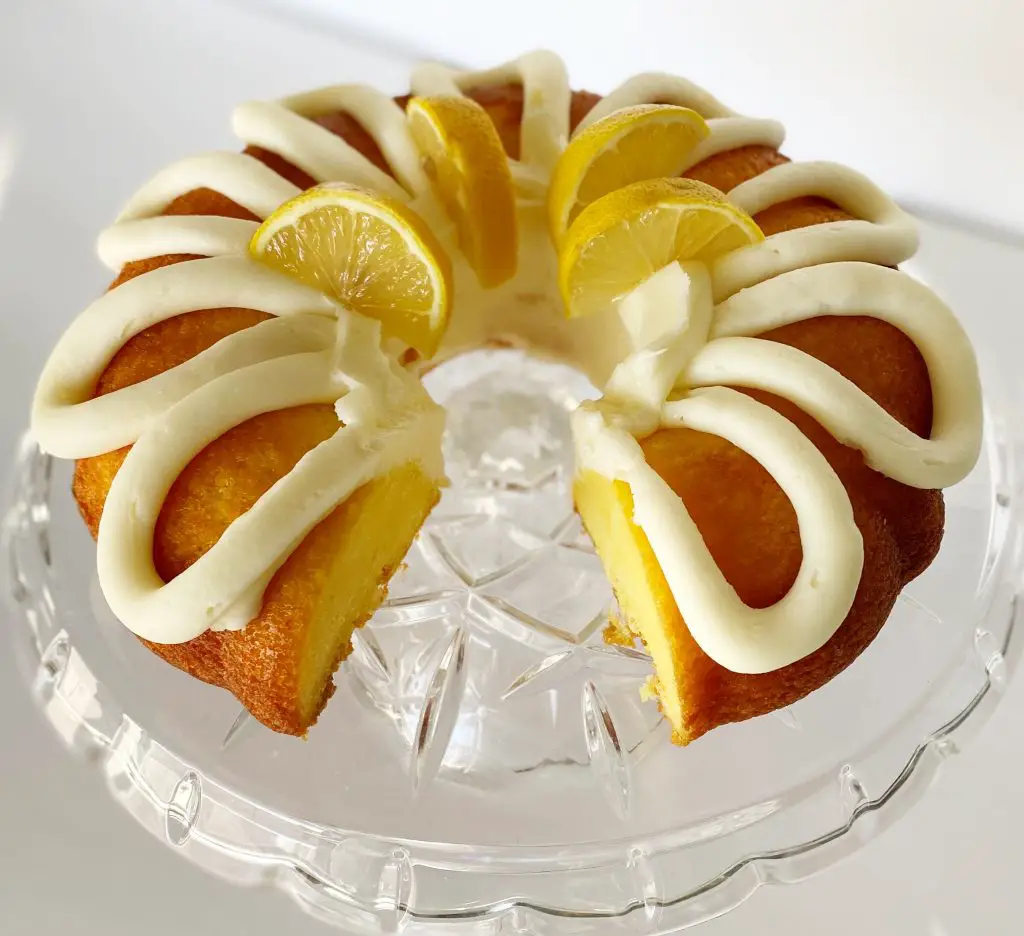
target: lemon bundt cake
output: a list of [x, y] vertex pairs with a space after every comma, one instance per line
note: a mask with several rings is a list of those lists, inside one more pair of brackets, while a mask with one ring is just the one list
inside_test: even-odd
[[917, 246], [910, 219], [866, 178], [833, 163], [792, 163], [779, 153], [784, 131], [775, 121], [743, 117], [685, 80], [663, 75], [636, 76], [605, 97], [571, 90], [561, 61], [535, 52], [491, 72], [467, 73], [427, 64], [412, 76], [412, 97], [390, 98], [367, 86], [345, 85], [237, 108], [232, 123], [246, 150], [185, 158], [144, 184], [99, 243], [100, 257], [118, 273], [111, 288], [72, 323], [46, 364], [33, 405], [33, 430], [44, 451], [77, 461], [72, 492], [97, 544], [98, 579], [112, 611], [157, 654], [194, 676], [230, 690], [264, 725], [303, 735], [325, 705], [354, 630], [371, 616], [445, 482], [440, 448], [445, 415], [419, 384], [423, 371], [470, 349], [511, 344], [583, 371], [603, 393], [571, 416], [577, 463], [574, 498], [620, 603], [618, 640], [641, 640], [653, 660], [652, 690], [682, 744], [719, 725], [788, 705], [833, 678], [871, 642], [904, 585], [930, 565], [944, 530], [942, 489], [967, 475], [980, 452], [981, 400], [974, 355], [955, 317], [927, 288], [895, 269]]

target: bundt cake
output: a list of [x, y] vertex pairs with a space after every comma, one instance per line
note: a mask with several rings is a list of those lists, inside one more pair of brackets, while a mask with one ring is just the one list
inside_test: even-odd
[[642, 641], [654, 663], [650, 688], [682, 744], [720, 725], [785, 707], [828, 681], [860, 655], [883, 625], [901, 589], [931, 563], [943, 537], [943, 489], [969, 473], [981, 447], [981, 395], [972, 349], [954, 316], [927, 288], [896, 269], [917, 247], [911, 220], [869, 181], [841, 165], [787, 161], [778, 122], [739, 116], [700, 88], [670, 75], [638, 75], [607, 96], [572, 90], [558, 57], [541, 51], [489, 72], [469, 73], [429, 64], [414, 72], [411, 97], [390, 98], [367, 86], [345, 85], [237, 108], [232, 123], [246, 150], [185, 158], [144, 184], [99, 243], [100, 257], [117, 272], [110, 289], [70, 326], [45, 366], [33, 405], [33, 430], [43, 450], [76, 461], [72, 493], [97, 543], [99, 581], [112, 610], [155, 653], [194, 676], [230, 690], [258, 720], [277, 731], [303, 735], [325, 705], [354, 630], [371, 616], [445, 483], [441, 447], [445, 414], [420, 385], [422, 373], [468, 349], [517, 346], [580, 369], [603, 393], [571, 416], [577, 459], [574, 499], [619, 601], [617, 640]]

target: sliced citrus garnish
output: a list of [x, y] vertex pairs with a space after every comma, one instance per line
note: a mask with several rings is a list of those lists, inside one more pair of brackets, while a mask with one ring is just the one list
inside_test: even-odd
[[424, 169], [445, 209], [456, 225], [459, 246], [485, 288], [492, 288], [511, 278], [516, 272], [518, 242], [515, 191], [508, 159], [492, 120], [481, 106], [466, 97], [413, 97], [406, 108], [410, 129], [423, 158]]
[[568, 316], [585, 316], [612, 307], [619, 299], [657, 271], [675, 261], [692, 260], [709, 263], [731, 250], [763, 240], [764, 236], [752, 218], [729, 201], [719, 190], [695, 180], [662, 178], [638, 182], [609, 193], [586, 207], [568, 230], [559, 257], [559, 283]]
[[396, 337], [428, 357], [436, 351], [447, 324], [452, 291], [450, 261], [428, 225], [405, 204], [348, 184], [334, 183], [317, 186], [279, 207], [256, 231], [248, 248], [254, 257], [337, 299], [346, 308], [381, 321], [385, 335]]
[[709, 130], [703, 118], [695, 110], [675, 105], [650, 104], [623, 108], [596, 122], [575, 136], [558, 160], [549, 189], [548, 204], [550, 229], [556, 243], [560, 243], [570, 225], [585, 207], [608, 193], [638, 181], [679, 176], [687, 167], [689, 157], [697, 144], [708, 136]]

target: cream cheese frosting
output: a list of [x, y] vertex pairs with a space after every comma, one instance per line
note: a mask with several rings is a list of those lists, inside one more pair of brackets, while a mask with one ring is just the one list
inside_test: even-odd
[[[863, 567], [863, 546], [846, 490], [820, 451], [786, 418], [732, 388], [759, 388], [798, 404], [842, 442], [860, 450], [869, 466], [912, 487], [931, 488], [954, 483], [972, 469], [981, 444], [981, 396], [975, 360], [965, 333], [949, 309], [925, 286], [897, 271], [862, 262], [844, 262], [797, 269], [751, 287], [712, 308], [710, 274], [700, 263], [662, 269], [630, 296], [631, 303], [650, 303], [655, 308], [675, 305], [681, 327], [630, 355], [614, 372], [601, 401], [585, 405], [572, 417], [578, 467], [630, 485], [636, 523], [645, 533], [687, 627], [704, 652], [729, 670], [747, 673], [767, 672], [795, 662], [825, 644], [849, 613]], [[684, 428], [720, 435], [755, 458], [777, 482], [795, 509], [804, 554], [795, 583], [781, 600], [765, 610], [746, 607], [722, 575], [681, 500], [648, 464], [637, 439], [659, 428]], [[930, 440], [912, 434], [841, 374], [798, 349], [752, 336], [786, 324], [823, 315], [871, 315], [896, 326], [916, 342], [929, 370], [933, 399], [933, 430]]]
[[[628, 483], [635, 499], [634, 520], [648, 537], [687, 625], [705, 653], [732, 670], [757, 673], [784, 666], [822, 646], [845, 619], [860, 579], [864, 551], [845, 489], [819, 451], [788, 420], [733, 388], [766, 389], [801, 406], [882, 473], [915, 487], [953, 484], [971, 469], [980, 447], [981, 397], [973, 352], [955, 317], [926, 287], [892, 269], [917, 248], [911, 219], [865, 177], [832, 163], [791, 163], [774, 167], [726, 194], [750, 215], [803, 194], [827, 197], [858, 218], [780, 233], [723, 257], [709, 270], [698, 264], [671, 264], [607, 311], [585, 319], [565, 319], [556, 287], [556, 255], [547, 232], [545, 201], [549, 177], [570, 136], [571, 87], [560, 58], [538, 51], [499, 68], [476, 73], [425, 64], [411, 76], [416, 95], [463, 94], [476, 87], [516, 81], [524, 86], [520, 160], [512, 160], [520, 236], [518, 274], [498, 288], [484, 291], [455, 245], [454, 233], [429, 187], [400, 105], [374, 88], [346, 84], [236, 108], [231, 125], [243, 143], [271, 150], [319, 181], [350, 181], [403, 200], [426, 218], [453, 257], [456, 300], [449, 329], [434, 363], [486, 344], [509, 343], [575, 366], [606, 392], [603, 401], [582, 407], [572, 418], [579, 466]], [[241, 628], [258, 613], [265, 584], [311, 527], [364, 482], [404, 461], [415, 460], [439, 476], [443, 413], [381, 343], [378, 328], [330, 299], [249, 259], [246, 248], [257, 221], [160, 214], [177, 197], [198, 188], [212, 188], [263, 220], [299, 190], [257, 159], [240, 153], [211, 153], [182, 160], [159, 173], [136, 193], [97, 247], [109, 267], [174, 252], [202, 256], [127, 280], [88, 307], [65, 333], [44, 369], [33, 405], [33, 430], [42, 448], [61, 457], [83, 458], [133, 444], [109, 491], [97, 538], [100, 584], [114, 612], [134, 632], [160, 643], [184, 642], [210, 628]], [[774, 607], [755, 610], [744, 606], [716, 567], [683, 503], [646, 463], [636, 439], [658, 428], [683, 426], [719, 435], [758, 458], [791, 500], [797, 513], [804, 557], [794, 588]], [[308, 453], [193, 566], [169, 583], [161, 582], [152, 562], [152, 539], [161, 504], [176, 476], [203, 447], [233, 426], [257, 414], [309, 402], [336, 402], [339, 431]], [[842, 376], [804, 353], [757, 337], [773, 327], [821, 315], [870, 315], [893, 324], [915, 341], [929, 369], [935, 424], [929, 440], [912, 435]], [[274, 318], [225, 338], [179, 367], [121, 390], [92, 399], [98, 378], [123, 343], [147, 327], [185, 312], [226, 306], [256, 309]], [[622, 107], [655, 101], [692, 107], [708, 120], [709, 135], [692, 154], [692, 163], [743, 145], [782, 145], [782, 124], [740, 115], [685, 79], [659, 74], [633, 77], [600, 101], [584, 118], [584, 127]], [[312, 118], [339, 110], [352, 115], [375, 140], [392, 171], [390, 176]]]
[[[382, 350], [379, 323], [344, 311], [338, 317], [338, 339], [333, 349], [281, 356], [230, 371], [200, 387], [164, 412], [156, 426], [139, 437], [113, 480], [100, 521], [97, 552], [100, 587], [115, 614], [138, 635], [162, 643], [184, 642], [208, 629], [240, 629], [258, 614], [264, 591], [274, 573], [313, 526], [364, 483], [408, 461], [417, 460], [440, 478], [440, 444], [445, 416], [416, 380]], [[340, 424], [334, 435], [311, 450], [248, 511], [232, 523], [214, 546], [189, 568], [165, 584], [153, 565], [153, 538], [160, 507], [175, 478], [204, 447], [232, 427], [263, 412], [312, 403], [334, 403]]]

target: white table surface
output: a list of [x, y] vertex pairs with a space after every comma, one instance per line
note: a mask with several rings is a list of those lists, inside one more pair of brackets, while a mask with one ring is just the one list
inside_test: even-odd
[[[87, 246], [135, 183], [172, 158], [199, 149], [231, 145], [226, 118], [234, 102], [358, 76], [397, 90], [402, 87], [409, 62], [374, 50], [363, 38], [353, 44], [255, 11], [227, 9], [197, 0], [163, 2], [0, 0], [0, 380], [5, 396], [0, 412], [0, 447], [7, 452], [25, 423], [31, 387], [46, 353], [68, 320], [104, 285], [104, 274]], [[301, 916], [285, 897], [268, 890], [240, 890], [205, 875], [142, 831], [107, 795], [98, 771], [66, 754], [32, 703], [4, 637], [0, 641], [0, 934], [180, 934], [199, 936], [326, 933], [328, 929]], [[1018, 793], [1024, 760], [1024, 678], [1018, 678], [981, 737], [948, 764], [940, 784], [896, 826], [848, 861], [799, 886], [764, 888], [738, 910], [699, 929], [710, 936], [801, 934], [905, 936], [1000, 935], [1020, 932], [1019, 870], [1024, 866], [1024, 819]], [[923, 252], [934, 284], [971, 322], [972, 328], [1000, 335], [1009, 356], [1024, 340], [1024, 308], [1019, 287], [1024, 245], [992, 241], [938, 224], [925, 224]]]

